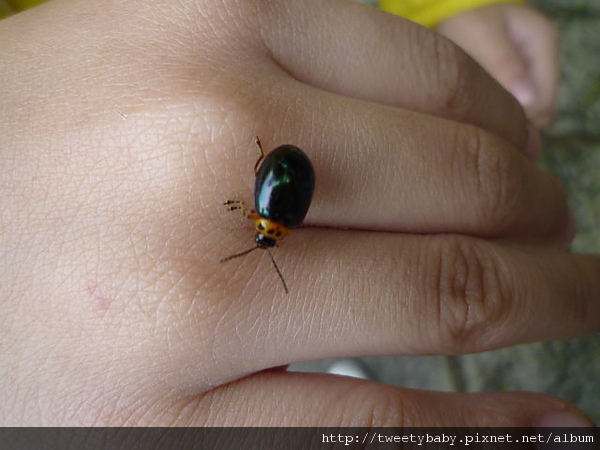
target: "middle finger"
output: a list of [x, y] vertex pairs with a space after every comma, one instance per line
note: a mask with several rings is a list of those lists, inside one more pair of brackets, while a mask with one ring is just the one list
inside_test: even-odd
[[[290, 117], [277, 124], [277, 130], [286, 130], [284, 135], [274, 132], [262, 135], [265, 146], [271, 148], [283, 143], [294, 143], [301, 146], [313, 161], [316, 169], [317, 189], [313, 205], [307, 219], [307, 224], [375, 230], [427, 233], [449, 232], [564, 246], [569, 226], [568, 208], [562, 186], [556, 178], [538, 169], [506, 141], [478, 127], [428, 115], [326, 93], [290, 79], [284, 79], [279, 86], [286, 95], [278, 100], [277, 89], [273, 90], [270, 110], [264, 117]], [[294, 105], [293, 115], [280, 113], [289, 108], [290, 103]], [[314, 123], [309, 134], [302, 124]]]

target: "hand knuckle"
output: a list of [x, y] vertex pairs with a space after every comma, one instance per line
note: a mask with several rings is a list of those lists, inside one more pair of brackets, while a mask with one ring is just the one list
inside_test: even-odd
[[458, 119], [468, 116], [472, 105], [472, 96], [468, 94], [472, 88], [476, 66], [467, 54], [443, 36], [439, 35], [434, 38], [432, 42], [436, 65], [436, 69], [428, 72], [428, 76], [432, 77], [429, 84], [433, 88], [429, 90], [430, 104], [435, 104], [441, 114], [447, 115], [451, 114]]
[[481, 220], [488, 224], [497, 232], [506, 231], [520, 215], [522, 209], [521, 204], [525, 187], [521, 168], [518, 161], [509, 149], [502, 147], [495, 139], [491, 139], [487, 133], [481, 131], [480, 136], [471, 152], [474, 168], [477, 175], [477, 183], [476, 190], [479, 200], [479, 209], [482, 215]]
[[471, 238], [456, 236], [446, 241], [440, 248], [435, 266], [438, 272], [434, 295], [439, 313], [439, 341], [448, 353], [460, 353], [483, 350], [486, 341], [485, 336], [510, 310], [511, 292], [500, 260], [488, 246], [482, 245], [482, 241]]

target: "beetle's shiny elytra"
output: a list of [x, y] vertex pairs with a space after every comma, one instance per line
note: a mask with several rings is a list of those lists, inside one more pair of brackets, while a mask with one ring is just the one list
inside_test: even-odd
[[277, 241], [282, 239], [288, 234], [290, 230], [301, 225], [309, 209], [315, 187], [315, 176], [313, 166], [304, 152], [296, 146], [287, 144], [278, 147], [265, 156], [260, 140], [256, 136], [255, 141], [260, 151], [260, 156], [255, 165], [255, 172], [256, 176], [254, 194], [255, 209], [251, 211], [247, 210], [241, 201], [229, 200], [224, 203], [232, 210], [239, 210], [250, 219], [255, 220], [255, 246], [248, 250], [231, 256], [222, 260], [224, 262], [245, 255], [258, 248], [266, 249], [287, 293], [287, 286], [279, 269], [269, 249], [277, 245]]

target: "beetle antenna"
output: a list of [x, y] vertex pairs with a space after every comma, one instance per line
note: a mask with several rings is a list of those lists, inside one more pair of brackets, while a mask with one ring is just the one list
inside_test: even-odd
[[256, 246], [255, 246], [251, 248], [242, 252], [235, 254], [220, 260], [221, 263], [240, 257], [250, 253], [260, 247]]
[[281, 272], [276, 263], [272, 254], [268, 248], [267, 251], [270, 257], [274, 267], [283, 285], [286, 294], [289, 294], [289, 291], [285, 281]]

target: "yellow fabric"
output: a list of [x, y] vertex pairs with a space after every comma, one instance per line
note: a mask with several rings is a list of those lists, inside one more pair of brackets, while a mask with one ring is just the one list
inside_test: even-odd
[[383, 10], [401, 16], [430, 28], [434, 28], [438, 23], [451, 16], [458, 13], [481, 6], [500, 3], [525, 3], [525, 0], [379, 0], [379, 7]]
[[48, 0], [0, 0], [0, 18], [16, 13], [21, 11], [38, 5]]

